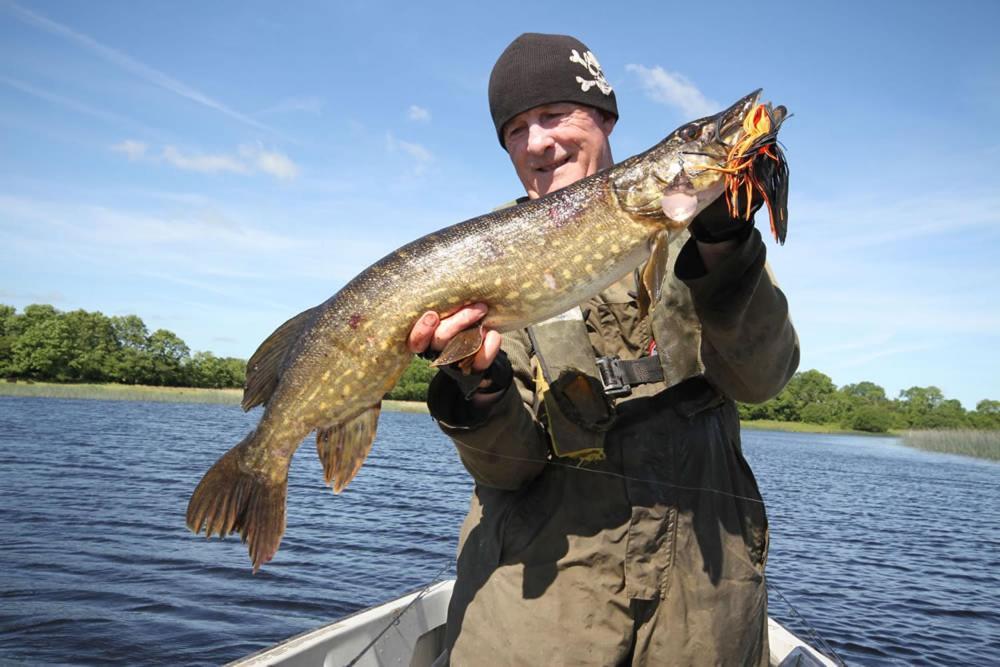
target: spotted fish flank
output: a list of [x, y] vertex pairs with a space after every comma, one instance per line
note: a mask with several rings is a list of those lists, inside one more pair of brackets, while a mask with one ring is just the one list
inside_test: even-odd
[[[246, 411], [261, 404], [265, 408], [257, 427], [217, 461], [197, 486], [188, 504], [187, 523], [192, 532], [223, 536], [236, 531], [247, 544], [254, 571], [275, 556], [284, 531], [288, 468], [292, 457], [304, 438], [313, 431], [326, 480], [338, 494], [353, 480], [367, 456], [375, 436], [382, 397], [393, 388], [412, 358], [405, 341], [418, 313], [434, 310], [446, 317], [468, 304], [481, 302], [490, 306], [483, 327], [503, 332], [548, 319], [591, 297], [642, 263], [651, 253], [651, 244], [684, 229], [688, 221], [669, 218], [660, 202], [677, 193], [694, 200], [699, 211], [721, 194], [737, 160], [741, 178], [754, 174], [743, 162], [758, 160], [757, 155], [737, 155], [731, 150], [747, 137], [743, 120], [758, 107], [758, 90], [719, 114], [684, 125], [650, 150], [541, 198], [465, 221], [414, 241], [366, 269], [325, 302], [286, 321], [267, 338], [249, 360], [242, 406]], [[781, 178], [749, 179], [765, 187], [784, 225]], [[776, 119], [769, 134], [772, 146], [761, 159], [783, 159], [774, 142], [781, 119]], [[477, 342], [463, 339], [461, 350], [445, 349], [443, 358], [461, 359]], [[757, 134], [747, 146], [759, 151], [768, 136]]]

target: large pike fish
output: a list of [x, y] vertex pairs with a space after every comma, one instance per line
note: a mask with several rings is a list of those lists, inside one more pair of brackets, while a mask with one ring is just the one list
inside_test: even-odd
[[[338, 494], [354, 477], [367, 456], [374, 438], [383, 395], [391, 390], [412, 358], [406, 342], [412, 325], [425, 311], [434, 310], [445, 316], [470, 303], [483, 302], [490, 307], [483, 326], [503, 333], [552, 317], [593, 296], [641, 264], [652, 253], [662, 260], [671, 236], [725, 191], [736, 214], [742, 192], [758, 191], [766, 200], [776, 237], [784, 241], [788, 171], [775, 138], [786, 110], [758, 103], [759, 89], [720, 113], [683, 125], [651, 149], [542, 198], [459, 223], [414, 241], [373, 264], [325, 302], [290, 319], [266, 339], [248, 362], [243, 409], [266, 406], [258, 426], [216, 462], [195, 489], [187, 510], [187, 525], [195, 532], [224, 536], [237, 530], [247, 545], [255, 572], [275, 555], [284, 531], [287, 478], [291, 458], [306, 435], [314, 430], [326, 480]], [[643, 279], [649, 294], [655, 295], [661, 273], [647, 268]], [[445, 349], [443, 357], [457, 361], [453, 350]]]

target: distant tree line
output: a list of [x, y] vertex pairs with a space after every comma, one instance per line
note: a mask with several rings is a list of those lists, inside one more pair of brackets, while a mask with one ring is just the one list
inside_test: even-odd
[[[107, 317], [99, 312], [76, 311], [62, 312], [49, 305], [29, 305], [19, 315], [13, 307], [0, 304], [0, 377], [57, 382], [112, 382], [131, 384], [225, 388], [244, 386], [245, 360], [234, 358], [219, 358], [208, 352], [192, 352], [176, 334], [162, 328], [150, 333], [140, 317], [133, 315]], [[890, 400], [881, 386], [867, 381], [836, 387], [831, 378], [815, 369], [797, 373], [779, 395], [763, 404], [739, 404], [741, 419], [830, 424], [861, 431], [884, 432], [890, 429], [1000, 429], [1000, 401], [983, 399], [973, 411], [966, 411], [958, 400], [946, 399], [939, 387], [909, 387]], [[415, 357], [387, 399], [424, 401], [429, 383], [436, 371], [425, 360]]]
[[150, 333], [141, 319], [134, 315], [108, 317], [101, 313], [82, 310], [62, 312], [49, 305], [29, 305], [19, 315], [14, 307], [0, 304], [0, 378], [60, 382], [112, 382], [128, 384], [222, 388], [243, 386], [245, 361], [231, 357], [219, 358], [208, 352], [191, 353], [184, 341], [171, 331], [159, 329]]
[[885, 432], [891, 429], [1000, 429], [1000, 401], [984, 399], [977, 404], [975, 411], [966, 411], [958, 400], [945, 398], [941, 390], [935, 386], [921, 387], [915, 386], [901, 391], [895, 399], [888, 398], [883, 388], [872, 382], [866, 381], [837, 387], [829, 377], [815, 369], [796, 373], [779, 395], [763, 404], [739, 404], [740, 418], [750, 420], [768, 419], [780, 421], [838, 425], [849, 429], [871, 432]]

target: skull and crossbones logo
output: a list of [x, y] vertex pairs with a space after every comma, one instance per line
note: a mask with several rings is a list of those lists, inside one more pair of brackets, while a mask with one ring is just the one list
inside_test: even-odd
[[597, 86], [600, 91], [605, 95], [609, 95], [612, 91], [612, 87], [605, 78], [600, 65], [597, 59], [590, 50], [585, 51], [582, 57], [576, 49], [572, 49], [569, 61], [580, 64], [586, 68], [593, 79], [587, 80], [580, 76], [576, 76], [576, 80], [581, 86], [583, 92], [589, 91], [593, 86]]

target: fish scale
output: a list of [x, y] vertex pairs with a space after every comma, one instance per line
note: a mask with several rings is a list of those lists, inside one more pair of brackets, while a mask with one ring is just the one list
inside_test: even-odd
[[[267, 338], [249, 360], [243, 408], [266, 405], [258, 427], [220, 458], [199, 483], [188, 505], [187, 522], [193, 532], [224, 536], [237, 531], [248, 545], [254, 571], [274, 556], [284, 532], [288, 466], [304, 437], [314, 430], [326, 480], [338, 494], [358, 472], [374, 440], [382, 397], [392, 389], [413, 357], [407, 347], [408, 332], [424, 311], [437, 311], [443, 318], [474, 302], [488, 305], [484, 326], [504, 333], [559, 314], [596, 294], [652, 256], [643, 275], [647, 293], [655, 296], [670, 239], [724, 190], [724, 172], [737, 141], [746, 137], [742, 122], [757, 105], [758, 90], [717, 115], [686, 124], [651, 149], [546, 196], [453, 225], [409, 243], [366, 269], [327, 301], [292, 318]], [[684, 203], [688, 217], [673, 220], [663, 211], [667, 195]], [[770, 198], [783, 202], [779, 191]]]

